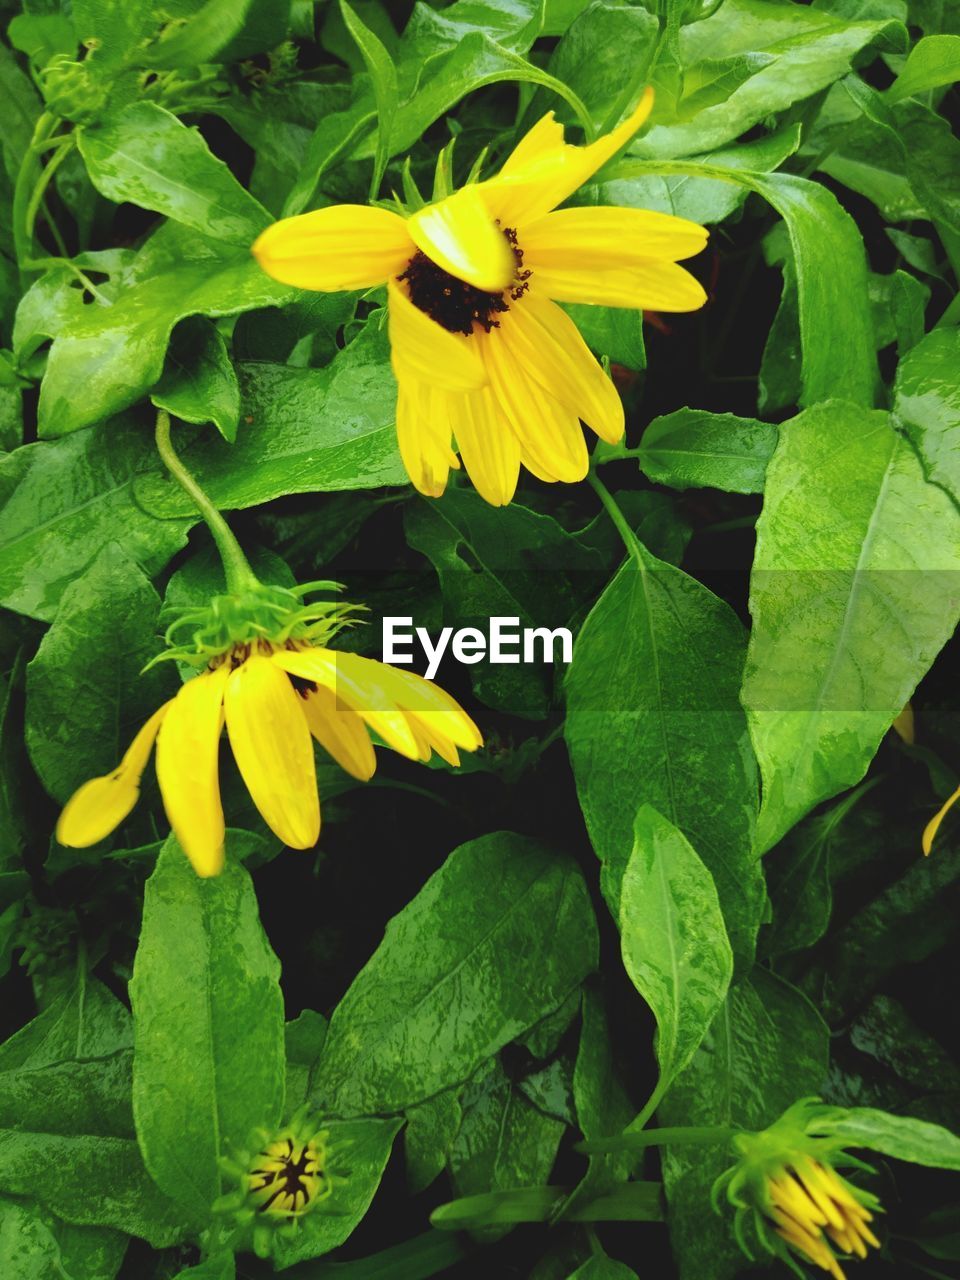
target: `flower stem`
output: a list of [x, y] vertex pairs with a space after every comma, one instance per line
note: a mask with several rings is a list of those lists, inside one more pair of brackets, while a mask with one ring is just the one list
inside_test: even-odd
[[592, 469], [587, 477], [589, 483], [596, 493], [619, 533], [626, 549], [629, 554], [642, 563], [642, 559], [638, 540], [613, 496]]
[[48, 140], [58, 125], [57, 117], [48, 112], [43, 112], [37, 120], [30, 143], [24, 152], [16, 178], [13, 195], [12, 216], [15, 252], [20, 272], [24, 273], [26, 260], [31, 256], [32, 236], [27, 229], [27, 213], [38, 168], [37, 149]]
[[177, 455], [172, 445], [170, 416], [165, 409], [157, 409], [155, 436], [157, 450], [166, 468], [193, 501], [210, 530], [223, 564], [227, 590], [231, 595], [240, 593], [260, 585], [241, 547], [221, 513]]

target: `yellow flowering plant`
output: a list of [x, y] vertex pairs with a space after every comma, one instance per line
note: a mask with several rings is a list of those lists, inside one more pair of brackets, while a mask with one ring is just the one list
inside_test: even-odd
[[703, 250], [708, 232], [690, 220], [641, 209], [590, 206], [557, 209], [637, 134], [652, 110], [653, 91], [647, 88], [634, 110], [609, 133], [582, 147], [565, 142], [563, 129], [550, 111], [525, 134], [494, 177], [474, 182], [418, 208], [398, 211], [378, 205], [333, 205], [276, 222], [259, 236], [252, 249], [257, 262], [273, 279], [305, 289], [329, 291], [387, 286], [391, 360], [398, 387], [396, 418], [399, 449], [412, 483], [426, 496], [442, 495], [458, 454], [477, 489], [490, 504], [503, 507], [513, 499], [521, 464], [540, 480], [574, 482], [585, 477], [589, 463], [580, 420], [611, 445], [624, 435], [624, 411], [616, 389], [558, 302], [569, 302], [670, 312], [694, 311], [707, 301], [702, 285], [677, 263]]

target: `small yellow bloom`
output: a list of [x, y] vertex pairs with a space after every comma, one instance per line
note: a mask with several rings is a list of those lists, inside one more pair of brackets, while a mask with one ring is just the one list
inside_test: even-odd
[[451, 765], [459, 764], [458, 749], [473, 751], [483, 743], [476, 725], [449, 695], [421, 677], [358, 655], [291, 640], [281, 645], [262, 639], [219, 654], [146, 722], [114, 772], [84, 783], [66, 804], [57, 826], [57, 838], [64, 846], [87, 847], [105, 838], [129, 815], [138, 799], [141, 778], [156, 739], [158, 781], [171, 829], [200, 876], [217, 875], [224, 863], [224, 819], [219, 790], [219, 746], [224, 723], [238, 769], [264, 821], [288, 847], [313, 847], [321, 829], [312, 737], [350, 774], [365, 782], [377, 765], [369, 730], [406, 758], [428, 761], [433, 750]]
[[777, 1234], [795, 1253], [839, 1280], [845, 1280], [844, 1273], [838, 1263], [834, 1250], [861, 1258], [866, 1257], [868, 1246], [879, 1247], [879, 1241], [867, 1225], [874, 1217], [862, 1201], [863, 1193], [858, 1192], [829, 1166], [809, 1157], [801, 1157], [766, 1181], [767, 1200], [764, 1209]]
[[612, 132], [584, 147], [566, 144], [561, 126], [549, 112], [523, 137], [496, 177], [470, 185], [404, 218], [385, 208], [341, 204], [279, 221], [260, 235], [252, 250], [263, 271], [282, 282], [320, 291], [368, 288], [386, 283], [392, 363], [398, 384], [397, 429], [400, 452], [413, 484], [427, 496], [440, 496], [459, 455], [480, 494], [493, 505], [507, 505], [514, 494], [521, 464], [544, 481], [582, 480], [589, 464], [580, 419], [607, 442], [617, 442], [624, 430], [624, 413], [618, 394], [558, 301], [661, 311], [691, 311], [705, 303], [701, 285], [676, 263], [701, 251], [708, 237], [704, 227], [670, 215], [631, 208], [591, 207], [556, 209], [628, 142], [650, 113], [653, 92], [648, 89], [634, 112]]
[[248, 1198], [256, 1205], [257, 1212], [276, 1217], [299, 1217], [309, 1211], [317, 1201], [330, 1193], [332, 1186], [323, 1169], [322, 1148], [316, 1140], [300, 1141], [289, 1135], [270, 1143], [255, 1157], [247, 1177]]

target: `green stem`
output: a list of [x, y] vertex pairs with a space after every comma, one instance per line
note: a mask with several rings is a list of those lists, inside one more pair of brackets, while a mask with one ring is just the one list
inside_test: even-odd
[[[35, 222], [37, 214], [47, 188], [59, 167], [68, 156], [73, 147], [73, 135], [71, 134], [59, 147], [42, 170], [29, 198], [25, 213], [25, 229], [28, 243], [32, 245]], [[57, 229], [47, 211], [47, 219], [52, 231]]]
[[31, 254], [32, 237], [27, 230], [27, 214], [38, 164], [35, 147], [47, 141], [58, 123], [57, 117], [48, 112], [43, 112], [37, 120], [30, 143], [25, 151], [19, 167], [13, 193], [12, 212], [14, 244], [17, 259], [22, 275], [26, 269], [25, 265]]
[[620, 535], [628, 554], [632, 556], [642, 563], [642, 558], [639, 544], [634, 533], [614, 498], [592, 470], [587, 477], [589, 483], [596, 493]]
[[575, 1149], [590, 1155], [612, 1153], [639, 1151], [652, 1146], [663, 1145], [677, 1146], [681, 1145], [716, 1144], [728, 1142], [739, 1131], [729, 1127], [664, 1127], [635, 1133], [629, 1129], [616, 1137], [579, 1143]]
[[177, 455], [171, 442], [171, 426], [169, 414], [164, 409], [158, 409], [155, 436], [157, 450], [166, 468], [193, 501], [210, 530], [223, 564], [227, 590], [230, 594], [238, 594], [260, 585], [242, 549], [221, 513]]

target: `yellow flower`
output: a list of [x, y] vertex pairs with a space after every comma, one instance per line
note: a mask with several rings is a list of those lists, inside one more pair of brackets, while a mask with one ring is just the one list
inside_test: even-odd
[[777, 1234], [796, 1254], [840, 1280], [846, 1280], [830, 1243], [844, 1254], [866, 1258], [868, 1246], [879, 1247], [879, 1241], [867, 1225], [874, 1216], [862, 1201], [864, 1193], [858, 1192], [829, 1166], [809, 1157], [801, 1157], [766, 1181], [767, 1204], [763, 1207]]
[[298, 1217], [309, 1211], [319, 1199], [325, 1198], [332, 1190], [332, 1183], [326, 1178], [323, 1165], [323, 1144], [315, 1139], [303, 1141], [288, 1135], [267, 1144], [254, 1160], [247, 1176], [248, 1194], [259, 1212], [276, 1217]]
[[396, 419], [400, 452], [413, 484], [428, 497], [443, 493], [451, 467], [460, 466], [453, 443], [478, 491], [494, 506], [511, 502], [521, 464], [545, 481], [577, 481], [587, 473], [588, 457], [580, 419], [605, 441], [616, 442], [624, 431], [624, 413], [618, 394], [558, 301], [663, 311], [690, 311], [706, 301], [702, 286], [676, 262], [702, 251], [708, 232], [693, 222], [657, 212], [617, 207], [557, 208], [628, 142], [650, 113], [653, 92], [648, 89], [635, 111], [612, 132], [584, 147], [564, 143], [562, 127], [549, 112], [524, 136], [495, 178], [472, 184], [405, 217], [383, 207], [337, 205], [279, 221], [260, 235], [252, 250], [262, 269], [279, 281], [314, 290], [349, 290], [388, 284], [388, 333], [398, 388]]
[[481, 735], [471, 719], [449, 695], [421, 677], [357, 655], [292, 640], [282, 645], [259, 639], [216, 655], [205, 671], [190, 680], [144, 724], [114, 772], [84, 783], [66, 804], [57, 825], [57, 839], [66, 846], [87, 847], [105, 838], [129, 815], [138, 798], [141, 778], [156, 739], [159, 788], [173, 832], [199, 875], [214, 876], [224, 867], [224, 817], [220, 799], [218, 757], [223, 725], [244, 783], [268, 827], [289, 847], [311, 848], [320, 832], [320, 811], [311, 735], [352, 776], [368, 781], [377, 767], [369, 729], [406, 758], [426, 761], [434, 750], [448, 763], [459, 764], [458, 748], [471, 752], [481, 746]]

